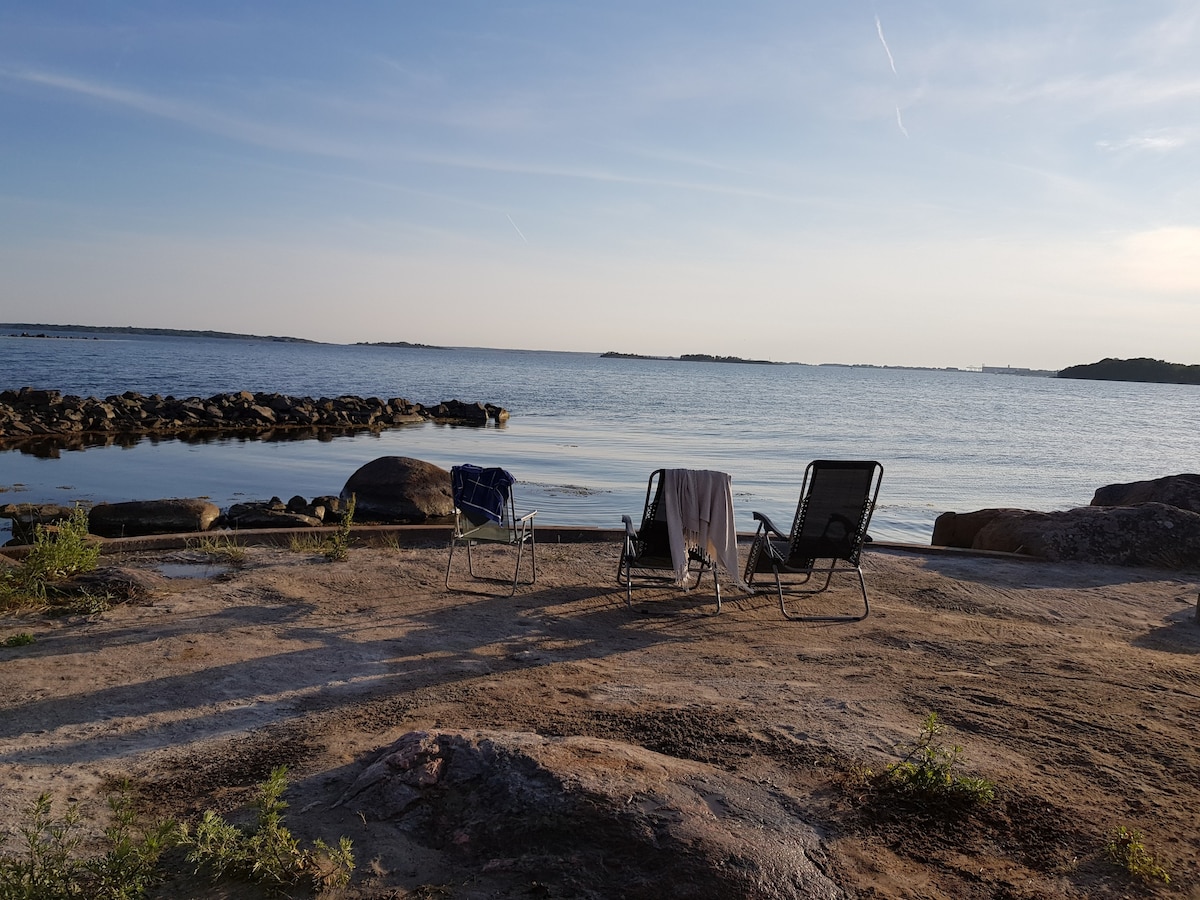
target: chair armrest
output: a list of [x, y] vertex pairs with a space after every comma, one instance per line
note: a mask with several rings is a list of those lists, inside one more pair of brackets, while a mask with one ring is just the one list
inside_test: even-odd
[[769, 533], [772, 533], [782, 539], [787, 539], [788, 535], [777, 528], [767, 514], [756, 511], [752, 513], [754, 519], [760, 523], [761, 528], [765, 530]]
[[623, 514], [621, 518], [625, 528], [626, 537], [631, 540], [636, 539], [637, 535], [633, 525], [631, 517]]
[[518, 522], [522, 524], [527, 523], [532, 523], [532, 519], [537, 515], [538, 510], [533, 510], [520, 518]]

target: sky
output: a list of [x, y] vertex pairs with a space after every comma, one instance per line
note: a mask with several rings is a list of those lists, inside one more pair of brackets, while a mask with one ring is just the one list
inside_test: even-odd
[[206, 329], [347, 343], [369, 341], [665, 355], [692, 353], [813, 363], [1056, 369], [1115, 356], [1200, 364], [1200, 14], [1196, 0], [845, 0], [841, 3], [691, 0], [364, 2], [8, 1], [0, 9], [0, 321]]

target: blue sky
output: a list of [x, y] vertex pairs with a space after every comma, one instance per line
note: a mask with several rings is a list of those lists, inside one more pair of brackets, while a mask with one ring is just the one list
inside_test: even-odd
[[674, 355], [691, 352], [808, 362], [1056, 368], [1116, 355], [1200, 362], [1200, 6], [1192, 0], [984, 0], [980, 2], [486, 2], [70, 3], [41, 0], [0, 7], [0, 321], [201, 328], [342, 342], [379, 341]]

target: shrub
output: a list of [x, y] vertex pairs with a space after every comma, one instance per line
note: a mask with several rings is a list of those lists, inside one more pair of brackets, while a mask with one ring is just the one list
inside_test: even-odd
[[995, 785], [987, 779], [961, 775], [958, 770], [964, 749], [959, 745], [945, 746], [936, 741], [943, 729], [936, 713], [932, 711], [923, 722], [918, 740], [901, 761], [888, 765], [882, 774], [882, 787], [895, 794], [912, 801], [945, 805], [972, 805], [991, 802], [995, 795]]
[[17, 855], [0, 857], [0, 900], [133, 900], [144, 896], [149, 888], [161, 880], [159, 857], [176, 841], [177, 829], [173, 822], [161, 822], [148, 829], [139, 829], [136, 814], [126, 793], [108, 797], [114, 821], [104, 832], [108, 850], [99, 856], [80, 859], [75, 854], [81, 839], [78, 833], [79, 815], [77, 807], [72, 803], [61, 818], [54, 817], [50, 797], [45, 793], [35, 801], [17, 832], [23, 843], [23, 852]]
[[200, 870], [208, 870], [216, 880], [226, 876], [241, 878], [275, 890], [304, 883], [315, 889], [343, 886], [348, 883], [354, 864], [351, 841], [343, 836], [335, 848], [320, 840], [315, 841], [311, 849], [304, 849], [283, 823], [283, 811], [288, 805], [281, 797], [287, 785], [285, 767], [277, 767], [259, 788], [256, 823], [247, 829], [229, 823], [212, 811], [207, 811], [192, 831], [185, 827], [181, 830], [183, 843], [190, 848], [186, 858]]
[[36, 525], [34, 543], [21, 565], [4, 573], [0, 585], [0, 600], [4, 606], [34, 605], [45, 602], [55, 583], [75, 575], [94, 569], [100, 554], [100, 546], [89, 538], [87, 511], [77, 505], [69, 517], [55, 526]]
[[1143, 882], [1160, 881], [1166, 884], [1170, 883], [1169, 873], [1154, 857], [1145, 846], [1140, 832], [1119, 825], [1112, 833], [1107, 848], [1109, 858], [1132, 878]]

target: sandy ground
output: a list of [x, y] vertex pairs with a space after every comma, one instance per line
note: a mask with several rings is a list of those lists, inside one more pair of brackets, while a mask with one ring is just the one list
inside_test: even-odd
[[[289, 823], [303, 836], [352, 837], [359, 865], [347, 897], [579, 897], [551, 875], [523, 881], [479, 860], [372, 823], [333, 803], [378, 750], [413, 729], [470, 729], [610, 739], [769, 786], [821, 834], [825, 872], [845, 896], [890, 898], [1200, 896], [1200, 638], [1196, 574], [874, 549], [864, 556], [873, 614], [850, 625], [786, 623], [771, 595], [745, 596], [729, 585], [717, 616], [708, 590], [641, 589], [631, 610], [614, 579], [618, 544], [540, 544], [537, 583], [507, 599], [482, 582], [449, 593], [443, 588], [444, 547], [356, 548], [340, 563], [279, 548], [252, 547], [238, 569], [208, 569], [196, 550], [134, 554], [104, 562], [167, 571], [174, 576], [143, 603], [118, 605], [97, 616], [55, 619], [29, 615], [0, 618], [0, 638], [28, 630], [37, 642], [0, 650], [0, 828], [11, 829], [39, 792], [77, 803], [93, 828], [105, 823], [104, 797], [127, 777], [145, 812], [188, 819], [209, 808], [233, 815], [274, 765], [290, 766]], [[977, 812], [949, 818], [885, 808], [871, 801], [860, 776], [894, 761], [932, 710], [946, 723], [945, 741], [963, 745], [966, 769], [996, 782], [997, 801]], [[1170, 886], [1142, 887], [1112, 868], [1103, 849], [1117, 825], [1135, 828], [1172, 875]], [[161, 896], [184, 896], [194, 888], [176, 883]], [[837, 592], [831, 602], [853, 608], [853, 594]], [[194, 896], [243, 896], [199, 887]]]

